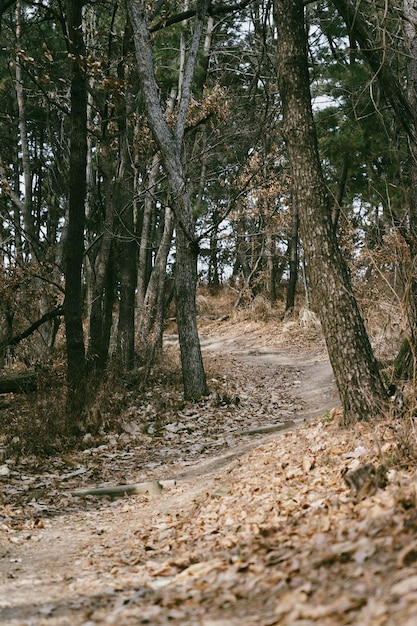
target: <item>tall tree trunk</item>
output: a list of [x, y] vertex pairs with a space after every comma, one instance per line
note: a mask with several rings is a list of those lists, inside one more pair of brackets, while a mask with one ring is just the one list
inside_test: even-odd
[[[394, 375], [398, 378], [416, 380], [417, 374], [417, 281], [415, 275], [415, 266], [417, 258], [417, 143], [409, 141], [410, 161], [409, 224], [408, 232], [404, 232], [404, 226], [400, 228], [409, 247], [411, 262], [409, 271], [406, 308], [407, 314], [408, 336], [404, 340], [394, 364]], [[415, 3], [411, 0], [403, 0], [404, 28], [404, 37], [407, 50], [407, 96], [415, 112], [417, 104], [417, 9]]]
[[153, 157], [149, 173], [147, 186], [143, 206], [143, 215], [141, 223], [140, 242], [138, 268], [137, 304], [139, 311], [141, 317], [147, 286], [150, 278], [152, 266], [152, 252], [151, 248], [153, 219], [156, 208], [155, 205], [154, 194], [160, 163], [160, 156], [157, 152]]
[[119, 249], [119, 257], [120, 269], [119, 273], [120, 285], [120, 299], [118, 323], [116, 354], [118, 360], [124, 369], [129, 370], [134, 366], [135, 352], [135, 302], [137, 278], [137, 245], [132, 236], [134, 225], [134, 221], [133, 206], [129, 206], [123, 214], [123, 228], [121, 235], [125, 234], [125, 239], [122, 243]]
[[110, 277], [113, 273], [112, 262], [112, 233], [107, 236], [103, 235], [102, 245], [96, 260], [95, 267], [95, 271], [92, 276], [93, 283], [91, 297], [92, 297], [89, 321], [88, 361], [89, 365], [89, 371], [98, 375], [104, 371], [108, 360], [109, 338], [106, 330], [108, 323], [106, 314], [109, 299], [114, 300], [108, 292], [111, 282]]
[[214, 208], [211, 216], [212, 224], [210, 232], [210, 236], [208, 272], [208, 285], [212, 293], [216, 293], [219, 289], [220, 285], [220, 279], [218, 261], [218, 226], [220, 213], [218, 209]]
[[299, 212], [301, 234], [305, 251], [315, 308], [319, 316], [344, 410], [344, 418], [346, 426], [356, 420], [366, 420], [377, 416], [386, 406], [387, 396], [351, 286], [348, 270], [339, 249], [331, 220], [330, 203], [322, 173], [312, 112], [307, 56], [307, 39], [304, 24], [304, 6], [302, 0], [275, 0], [275, 18], [278, 34], [278, 71], [280, 92], [283, 106], [284, 134], [291, 166], [293, 193]]
[[24, 229], [26, 244], [26, 250], [27, 254], [36, 253], [38, 249], [38, 243], [35, 230], [34, 218], [32, 212], [32, 178], [27, 130], [25, 96], [23, 82], [22, 69], [19, 54], [22, 46], [21, 37], [21, 3], [18, 1], [15, 8], [16, 28], [16, 41], [19, 51], [16, 56], [16, 65], [15, 69], [16, 77], [16, 97], [18, 108], [18, 113], [20, 140], [22, 159], [22, 170], [24, 186], [24, 200], [22, 204], [23, 211]]
[[164, 118], [155, 77], [149, 31], [146, 23], [144, 3], [128, 0], [129, 13], [133, 26], [137, 65], [144, 97], [148, 120], [161, 154], [161, 158], [167, 174], [173, 209], [176, 217], [177, 236], [176, 241], [176, 283], [177, 315], [185, 398], [197, 398], [208, 394], [207, 384], [202, 359], [196, 319], [196, 284], [197, 278], [196, 263], [198, 247], [195, 234], [195, 223], [181, 155], [188, 107], [190, 101], [192, 80], [201, 36], [209, 0], [197, 0], [197, 7], [193, 33], [185, 64], [184, 76], [177, 110], [175, 128], [171, 129]]
[[163, 325], [166, 302], [166, 270], [167, 260], [170, 249], [174, 227], [174, 214], [168, 206], [165, 210], [164, 229], [147, 289], [143, 305], [143, 309], [138, 327], [138, 347], [141, 359], [145, 362], [145, 381], [150, 370], [156, 355], [162, 348]]
[[88, 355], [89, 367], [96, 373], [103, 372], [107, 363], [109, 347], [105, 330], [106, 324], [105, 310], [107, 301], [109, 297], [107, 290], [109, 283], [109, 276], [112, 272], [111, 264], [112, 250], [114, 239], [114, 226], [117, 198], [113, 176], [111, 143], [113, 139], [108, 134], [102, 138], [100, 153], [100, 164], [103, 175], [103, 182], [105, 213], [102, 235], [99, 243], [100, 247], [92, 269], [91, 306], [89, 322], [89, 332]]
[[176, 236], [176, 263], [175, 286], [175, 296], [177, 315], [177, 321], [181, 351], [182, 376], [186, 399], [197, 399], [203, 395], [208, 395], [208, 390], [205, 379], [200, 343], [197, 339], [198, 335], [196, 316], [196, 306], [195, 287], [197, 280], [197, 247], [190, 242], [182, 228], [177, 227]]
[[155, 352], [155, 348], [159, 345], [163, 319], [162, 315], [164, 307], [164, 291], [167, 260], [171, 244], [174, 227], [174, 214], [168, 206], [165, 211], [164, 229], [156, 257], [153, 270], [148, 285], [143, 304], [143, 309], [138, 327], [138, 332], [139, 342], [138, 346], [140, 354], [148, 364]]
[[[411, 165], [409, 230], [404, 229], [404, 224], [398, 221], [397, 226], [409, 246], [411, 256], [414, 262], [417, 251], [417, 170], [416, 163], [417, 151], [416, 76], [416, 9], [412, 0], [403, 0], [402, 7], [404, 19], [404, 40], [409, 49], [407, 68], [408, 82], [408, 94], [401, 84], [398, 75], [391, 66], [386, 47], [378, 39], [379, 28], [374, 28], [369, 16], [365, 16], [356, 3], [351, 0], [331, 0], [346, 23], [351, 40], [357, 42], [365, 59], [380, 84], [381, 94], [391, 105], [398, 125], [403, 127], [409, 138]], [[394, 375], [400, 377], [415, 377], [417, 357], [417, 283], [413, 277], [411, 269], [410, 284], [410, 299], [408, 303], [408, 310], [410, 337], [405, 339], [395, 362]]]
[[86, 371], [85, 350], [82, 319], [83, 298], [82, 293], [82, 270], [84, 247], [85, 205], [86, 186], [87, 124], [87, 98], [86, 79], [83, 65], [85, 53], [82, 29], [82, 12], [84, 0], [67, 0], [68, 49], [71, 54], [71, 94], [70, 139], [69, 188], [68, 226], [65, 248], [65, 321], [66, 335], [68, 396], [67, 400], [68, 414], [68, 427], [71, 428], [80, 416], [85, 404], [86, 396]]
[[286, 303], [285, 312], [291, 312], [294, 310], [296, 289], [298, 277], [298, 250], [299, 216], [296, 202], [292, 201], [292, 218], [291, 233], [289, 249], [289, 279], [287, 289]]
[[265, 235], [266, 242], [265, 244], [266, 250], [267, 269], [268, 279], [268, 287], [269, 297], [271, 305], [275, 305], [277, 299], [276, 278], [276, 248], [275, 237], [268, 229]]

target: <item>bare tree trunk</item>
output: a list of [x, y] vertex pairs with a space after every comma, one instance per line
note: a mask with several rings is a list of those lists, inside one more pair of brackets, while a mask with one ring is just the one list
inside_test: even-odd
[[214, 208], [211, 217], [212, 225], [210, 232], [210, 249], [208, 271], [208, 284], [212, 293], [216, 293], [220, 286], [220, 281], [218, 261], [218, 224], [220, 213], [217, 208]]
[[133, 206], [131, 205], [124, 210], [121, 218], [123, 223], [121, 234], [124, 239], [119, 247], [120, 279], [120, 299], [117, 337], [116, 356], [120, 364], [127, 370], [132, 369], [135, 359], [135, 302], [137, 279], [137, 243], [133, 236], [134, 226], [134, 215]]
[[151, 361], [157, 347], [160, 343], [160, 337], [162, 330], [164, 302], [164, 288], [166, 273], [166, 268], [167, 260], [171, 244], [174, 227], [174, 214], [170, 208], [166, 208], [165, 213], [164, 231], [161, 240], [156, 257], [154, 266], [147, 289], [142, 312], [138, 329], [139, 342], [138, 347], [141, 356], [147, 364]]
[[154, 191], [156, 186], [157, 179], [160, 163], [160, 156], [157, 152], [153, 157], [148, 179], [148, 182], [143, 207], [143, 214], [142, 225], [140, 235], [140, 243], [138, 267], [139, 268], [138, 275], [137, 303], [139, 311], [141, 317], [147, 287], [151, 271], [151, 235], [153, 219], [152, 218], [155, 211]]
[[266, 243], [266, 255], [267, 261], [268, 281], [268, 285], [269, 297], [271, 305], [275, 304], [277, 299], [276, 278], [276, 268], [275, 241], [275, 237], [271, 232], [267, 231], [265, 235]]
[[176, 287], [177, 319], [180, 343], [184, 391], [185, 398], [197, 398], [208, 394], [207, 384], [202, 359], [196, 319], [196, 290], [197, 274], [196, 265], [198, 245], [195, 234], [195, 223], [190, 200], [190, 195], [181, 158], [181, 154], [187, 113], [191, 92], [191, 85], [201, 36], [209, 0], [198, 0], [193, 33], [185, 64], [184, 74], [174, 130], [169, 127], [163, 114], [155, 78], [149, 32], [146, 22], [144, 3], [128, 0], [129, 14], [133, 25], [137, 64], [149, 123], [161, 153], [161, 158], [167, 174], [173, 209], [176, 217], [177, 236], [176, 241]]
[[[26, 116], [25, 97], [23, 84], [22, 69], [18, 52], [16, 59], [16, 65], [15, 69], [16, 77], [16, 97], [17, 101], [20, 139], [22, 159], [22, 169], [24, 185], [24, 199], [22, 203], [25, 239], [27, 244], [26, 249], [27, 253], [36, 252], [38, 248], [33, 215], [32, 212], [32, 177], [27, 133]], [[15, 10], [16, 24], [16, 34], [17, 46], [20, 48], [22, 44], [20, 40], [21, 36], [21, 4], [17, 1]]]
[[86, 399], [86, 367], [82, 315], [83, 302], [81, 277], [83, 260], [85, 215], [87, 135], [87, 98], [86, 79], [83, 67], [85, 51], [82, 30], [82, 14], [83, 0], [67, 0], [68, 37], [68, 49], [71, 54], [71, 103], [70, 126], [70, 152], [68, 229], [65, 248], [65, 324], [66, 332], [68, 396], [67, 401], [69, 430], [74, 427], [83, 410]]
[[203, 365], [200, 343], [198, 339], [195, 288], [197, 280], [197, 248], [190, 242], [182, 228], [177, 228], [176, 237], [176, 248], [177, 252], [176, 261], [175, 290], [175, 297], [177, 313], [177, 321], [181, 351], [182, 374], [185, 394], [186, 399], [197, 399], [203, 395], [208, 395], [208, 390]]
[[105, 368], [108, 356], [108, 341], [105, 329], [107, 325], [105, 312], [106, 308], [106, 303], [109, 297], [108, 291], [110, 267], [114, 237], [114, 223], [116, 208], [116, 193], [114, 188], [113, 173], [109, 165], [112, 156], [110, 145], [112, 138], [107, 135], [101, 139], [100, 161], [103, 174], [103, 183], [105, 203], [105, 214], [102, 235], [99, 243], [94, 245], [101, 245], [92, 268], [91, 305], [89, 323], [89, 332], [88, 355], [89, 367], [96, 372], [102, 372]]
[[285, 310], [287, 312], [291, 312], [294, 310], [296, 289], [298, 277], [298, 249], [299, 241], [298, 243], [299, 219], [297, 205], [293, 200], [292, 205], [292, 217], [291, 236], [289, 248], [290, 255], [289, 264], [289, 279], [287, 289], [286, 305]]
[[[416, 380], [417, 376], [417, 282], [416, 278], [417, 246], [417, 146], [415, 142], [409, 141], [410, 163], [409, 223], [408, 233], [402, 226], [401, 230], [409, 247], [411, 262], [409, 270], [406, 308], [407, 314], [408, 337], [405, 338], [394, 363], [394, 375], [398, 378]], [[417, 105], [417, 9], [415, 3], [411, 0], [403, 0], [404, 28], [404, 38], [408, 53], [407, 60], [408, 98], [415, 112]]]
[[312, 113], [307, 56], [307, 40], [304, 24], [303, 0], [275, 0], [275, 20], [278, 32], [278, 67], [279, 85], [283, 106], [284, 131], [292, 174], [293, 195], [299, 211], [301, 232], [315, 307], [320, 319], [336, 381], [343, 404], [345, 425], [351, 424], [354, 420], [365, 420], [377, 417], [386, 406], [387, 396], [351, 286], [347, 268], [338, 246], [331, 220], [330, 202], [322, 174]]

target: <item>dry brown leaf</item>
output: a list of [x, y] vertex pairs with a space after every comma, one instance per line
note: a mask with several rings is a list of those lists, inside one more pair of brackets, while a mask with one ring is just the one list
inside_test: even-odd
[[398, 582], [394, 584], [391, 588], [391, 592], [393, 595], [402, 596], [409, 593], [413, 591], [417, 591], [417, 575], [413, 575]]

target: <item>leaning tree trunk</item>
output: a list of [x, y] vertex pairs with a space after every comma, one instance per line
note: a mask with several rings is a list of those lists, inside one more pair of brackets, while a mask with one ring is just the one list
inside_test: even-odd
[[164, 228], [152, 272], [148, 284], [138, 325], [138, 349], [140, 356], [145, 362], [148, 370], [152, 364], [153, 357], [161, 342], [165, 296], [166, 269], [168, 257], [171, 245], [174, 228], [174, 214], [170, 208], [166, 207], [165, 211]]
[[365, 420], [376, 416], [385, 408], [387, 396], [351, 286], [347, 267], [338, 246], [331, 220], [330, 204], [322, 173], [312, 112], [307, 57], [307, 39], [304, 24], [304, 5], [302, 0], [275, 0], [275, 20], [278, 32], [278, 70], [280, 94], [282, 99], [284, 134], [291, 166], [294, 201], [297, 205], [300, 218], [300, 227], [308, 268], [315, 308], [319, 316], [344, 410], [344, 418], [346, 426], [356, 420]]
[[[417, 174], [416, 159], [417, 154], [416, 77], [416, 11], [413, 0], [402, 0], [402, 15], [404, 19], [404, 40], [408, 50], [407, 59], [408, 91], [403, 87], [380, 35], [381, 31], [372, 21], [372, 16], [362, 12], [358, 4], [349, 0], [331, 0], [344, 20], [349, 30], [350, 37], [359, 44], [363, 56], [379, 82], [383, 97], [390, 103], [398, 125], [403, 127], [409, 140], [411, 163], [411, 180], [409, 232], [404, 228], [404, 224], [399, 222], [397, 226], [408, 244], [413, 263], [417, 252], [417, 235], [416, 216], [417, 208], [416, 191], [417, 187], [416, 178]], [[407, 312], [409, 324], [410, 336], [405, 339], [394, 364], [394, 377], [416, 377], [417, 315], [417, 283], [411, 274], [410, 279], [410, 295]]]
[[196, 322], [196, 259], [198, 245], [195, 233], [195, 226], [187, 181], [181, 157], [187, 113], [191, 95], [191, 87], [203, 25], [208, 6], [208, 0], [197, 0], [193, 34], [185, 63], [183, 79], [174, 130], [167, 124], [161, 105], [158, 88], [155, 77], [150, 38], [145, 15], [145, 3], [129, 0], [127, 4], [133, 27], [137, 66], [146, 108], [147, 118], [157, 144], [160, 150], [162, 162], [166, 171], [173, 209], [176, 219], [177, 240], [176, 255], [176, 277], [177, 317], [180, 345], [184, 387], [184, 395], [187, 399], [200, 397], [208, 393]]
[[65, 251], [65, 320], [67, 353], [68, 411], [68, 425], [70, 429], [79, 417], [84, 407], [86, 398], [86, 366], [82, 316], [82, 306], [83, 302], [81, 280], [84, 246], [85, 204], [86, 187], [87, 125], [87, 98], [86, 79], [83, 67], [83, 61], [85, 54], [82, 27], [82, 14], [83, 0], [68, 0], [67, 5], [68, 33], [68, 49], [71, 54], [71, 93], [69, 191], [68, 227]]

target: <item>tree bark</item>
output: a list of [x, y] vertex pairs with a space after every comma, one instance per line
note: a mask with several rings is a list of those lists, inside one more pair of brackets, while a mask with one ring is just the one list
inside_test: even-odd
[[65, 248], [65, 324], [66, 332], [68, 396], [67, 400], [68, 416], [68, 425], [70, 429], [80, 416], [84, 407], [86, 398], [86, 369], [85, 350], [82, 319], [82, 308], [83, 302], [81, 281], [84, 247], [85, 205], [86, 185], [87, 125], [87, 99], [86, 78], [83, 66], [85, 52], [82, 29], [82, 14], [83, 0], [67, 0], [68, 49], [71, 54], [71, 94], [70, 139], [69, 188], [68, 226]]
[[[134, 234], [134, 208], [132, 203], [126, 203], [120, 212], [120, 231], [121, 241], [119, 245], [120, 285], [120, 298], [117, 336], [116, 357], [124, 369], [129, 370], [133, 368], [135, 360], [135, 301], [137, 281], [137, 244]], [[122, 198], [126, 198], [126, 194], [128, 182], [124, 173], [118, 186]], [[122, 170], [125, 171], [126, 165], [125, 163]]]
[[[16, 98], [18, 109], [19, 131], [20, 135], [22, 171], [24, 186], [24, 200], [22, 204], [23, 212], [24, 228], [26, 243], [26, 251], [29, 258], [31, 253], [37, 255], [38, 241], [35, 232], [35, 225], [32, 210], [32, 177], [26, 119], [26, 106], [21, 63], [18, 52], [16, 56], [16, 66], [15, 70], [16, 76]], [[21, 5], [19, 0], [15, 6], [16, 29], [16, 40], [18, 48], [22, 47], [21, 36]]]
[[315, 308], [320, 319], [337, 385], [344, 409], [344, 421], [347, 426], [357, 420], [366, 420], [378, 416], [386, 406], [387, 396], [351, 286], [348, 271], [338, 246], [331, 219], [330, 202], [322, 173], [312, 112], [307, 56], [307, 39], [304, 24], [303, 0], [275, 0], [275, 20], [278, 32], [278, 65], [279, 87], [282, 101], [284, 134], [291, 166], [293, 194], [300, 215], [300, 227], [308, 268]]
[[196, 286], [197, 276], [196, 263], [198, 246], [195, 234], [195, 223], [183, 165], [181, 159], [181, 153], [187, 113], [191, 92], [191, 84], [208, 4], [208, 0], [198, 0], [193, 34], [185, 64], [184, 73], [176, 117], [175, 127], [172, 131], [164, 117], [159, 97], [157, 84], [155, 78], [150, 40], [143, 3], [130, 0], [128, 4], [129, 13], [133, 26], [137, 65], [142, 87], [149, 124], [161, 153], [161, 158], [167, 174], [173, 210], [175, 214], [177, 231], [176, 244], [176, 286], [177, 320], [179, 334], [184, 391], [185, 399], [194, 399], [208, 394], [207, 385], [202, 358], [196, 319]]
[[289, 249], [289, 277], [287, 290], [285, 311], [289, 313], [294, 310], [295, 302], [295, 298], [298, 276], [298, 264], [299, 260], [298, 256], [299, 222], [299, 218], [297, 205], [293, 200], [292, 205], [292, 216], [291, 235]]
[[89, 321], [88, 361], [90, 371], [99, 374], [103, 372], [107, 364], [109, 343], [106, 331], [106, 310], [109, 297], [113, 299], [108, 290], [109, 284], [109, 277], [112, 273], [112, 250], [114, 243], [114, 225], [118, 193], [115, 187], [113, 167], [111, 165], [113, 157], [111, 147], [112, 137], [107, 133], [102, 139], [99, 152], [101, 169], [103, 177], [103, 183], [105, 210], [104, 222], [102, 228], [102, 236], [99, 243], [100, 247], [93, 264], [91, 295], [91, 307]]
[[[406, 241], [409, 247], [411, 262], [409, 270], [409, 279], [408, 299], [406, 303], [408, 330], [409, 335], [404, 341], [394, 365], [394, 374], [399, 378], [404, 378], [416, 380], [417, 370], [417, 282], [415, 274], [415, 266], [417, 255], [417, 144], [409, 141], [410, 161], [409, 225]], [[417, 104], [417, 6], [413, 0], [403, 0], [404, 24], [404, 37], [407, 50], [407, 96], [415, 112]]]
[[148, 182], [143, 205], [143, 214], [141, 226], [138, 270], [137, 302], [140, 316], [142, 316], [142, 311], [147, 288], [151, 273], [152, 265], [152, 252], [151, 248], [152, 234], [152, 226], [154, 219], [155, 208], [154, 192], [157, 180], [158, 171], [160, 166], [160, 155], [158, 153], [153, 156], [148, 178]]
[[157, 347], [161, 343], [160, 339], [162, 334], [163, 315], [165, 302], [165, 293], [164, 289], [166, 273], [167, 260], [171, 244], [174, 227], [174, 215], [170, 208], [166, 208], [165, 212], [164, 229], [156, 257], [153, 269], [146, 292], [138, 328], [138, 332], [139, 342], [138, 347], [140, 355], [145, 361], [148, 369], [149, 368]]

